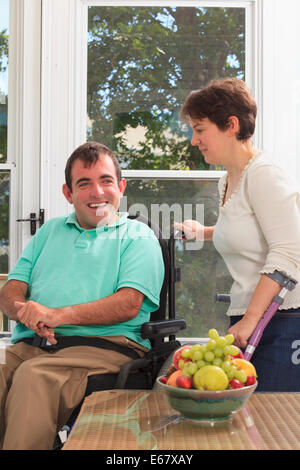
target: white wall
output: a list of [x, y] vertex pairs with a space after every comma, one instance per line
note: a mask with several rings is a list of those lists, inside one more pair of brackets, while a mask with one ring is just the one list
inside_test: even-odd
[[300, 0], [262, 0], [262, 8], [263, 16], [262, 59], [262, 108], [260, 112], [262, 116], [263, 148], [269, 151], [273, 158], [295, 176], [300, 184], [300, 57], [298, 50], [300, 42]]

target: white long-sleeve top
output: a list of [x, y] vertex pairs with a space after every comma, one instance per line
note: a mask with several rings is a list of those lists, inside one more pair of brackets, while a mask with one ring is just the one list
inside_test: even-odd
[[261, 275], [274, 272], [276, 270], [281, 271], [297, 280], [296, 288], [287, 294], [281, 309], [296, 308], [300, 306], [300, 194], [296, 183], [278, 166], [263, 153], [259, 153], [252, 158], [244, 169], [238, 186], [230, 198], [223, 204], [226, 187], [226, 174], [219, 181], [220, 204], [219, 215], [213, 236], [214, 245], [223, 258], [234, 281], [230, 292], [231, 303], [227, 312], [227, 316], [243, 315], [246, 311]]

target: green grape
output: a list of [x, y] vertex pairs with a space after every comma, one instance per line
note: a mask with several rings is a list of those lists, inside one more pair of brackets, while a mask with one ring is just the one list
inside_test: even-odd
[[211, 339], [212, 340], [209, 340], [206, 344], [206, 350], [209, 351], [213, 351], [216, 347], [216, 341]]
[[196, 364], [197, 364], [198, 368], [199, 369], [205, 366], [206, 364], [207, 363], [203, 360], [198, 360]]
[[185, 349], [181, 352], [181, 356], [184, 358], [189, 358], [191, 357], [190, 353], [190, 349], [187, 348]]
[[193, 375], [197, 372], [198, 368], [197, 364], [194, 362], [189, 362], [188, 365], [188, 370], [191, 375]]
[[239, 354], [239, 350], [236, 346], [232, 345], [230, 346], [229, 347], [229, 354], [233, 356], [237, 356]]
[[214, 360], [215, 356], [213, 352], [211, 351], [209, 351], [205, 353], [204, 357], [206, 361], [210, 363]]
[[192, 346], [189, 351], [190, 351], [190, 356], [192, 359], [193, 360], [194, 355], [197, 351], [201, 351], [201, 345], [197, 344], [196, 344]]
[[219, 335], [216, 329], [210, 329], [208, 333], [209, 338], [211, 338], [211, 339], [216, 341], [218, 339]]
[[219, 357], [216, 357], [213, 361], [213, 365], [215, 365], [219, 367], [221, 367], [222, 361], [223, 360]]
[[191, 378], [192, 375], [191, 374], [188, 367], [188, 363], [185, 364], [187, 365], [183, 368], [182, 373], [182, 375], [186, 376], [190, 378]]
[[216, 340], [216, 342], [218, 347], [224, 348], [225, 347], [227, 343], [225, 337], [221, 336]]
[[178, 362], [178, 367], [181, 369], [183, 369], [186, 363], [187, 362], [183, 359], [180, 359]]
[[232, 334], [227, 334], [225, 337], [225, 339], [228, 345], [231, 345], [234, 341], [234, 335]]
[[224, 356], [228, 356], [231, 355], [231, 348], [232, 346], [225, 345], [223, 348], [223, 352]]
[[217, 346], [214, 350], [214, 353], [216, 357], [222, 358], [223, 354], [223, 348]]
[[229, 381], [235, 377], [236, 369], [232, 367], [226, 372], [226, 373], [229, 380]]
[[192, 356], [192, 360], [195, 362], [199, 361], [199, 360], [203, 359], [203, 355], [202, 351], [196, 350]]
[[230, 361], [223, 361], [221, 365], [221, 367], [224, 371], [226, 374], [230, 369], [231, 371], [231, 366]]
[[239, 370], [238, 368], [235, 372], [235, 375], [234, 375], [236, 379], [243, 383], [245, 383], [247, 380], [247, 375], [245, 371], [243, 370]]

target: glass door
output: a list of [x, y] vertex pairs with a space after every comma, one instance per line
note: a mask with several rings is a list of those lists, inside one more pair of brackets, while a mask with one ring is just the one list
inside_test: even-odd
[[[41, 0], [1, 0], [0, 5], [0, 287], [6, 282], [9, 270], [13, 267], [25, 246], [31, 238], [30, 222], [17, 222], [18, 219], [28, 219], [31, 213], [39, 213], [40, 207], [40, 59], [41, 13]], [[10, 330], [12, 326], [6, 317], [0, 311], [0, 332]]]

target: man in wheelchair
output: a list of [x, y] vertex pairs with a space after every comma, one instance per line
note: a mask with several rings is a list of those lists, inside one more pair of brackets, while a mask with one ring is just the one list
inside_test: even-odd
[[122, 365], [134, 358], [143, 357], [150, 347], [149, 341], [141, 336], [141, 326], [150, 319], [150, 313], [158, 309], [161, 288], [164, 276], [164, 267], [160, 245], [152, 230], [145, 224], [128, 218], [126, 213], [118, 213], [119, 204], [126, 187], [117, 159], [110, 149], [96, 142], [88, 142], [75, 150], [67, 161], [65, 172], [66, 181], [63, 187], [63, 193], [69, 203], [74, 205], [75, 212], [70, 215], [49, 220], [41, 227], [25, 249], [0, 293], [0, 309], [11, 319], [17, 322], [11, 338], [12, 345], [6, 349], [6, 363], [0, 366], [0, 402], [1, 406], [0, 445], [3, 449], [51, 449], [56, 434], [67, 421], [73, 410], [83, 399], [89, 375], [117, 373]]

